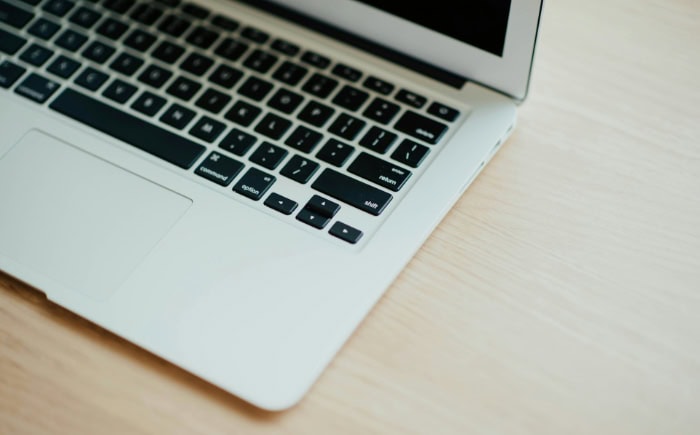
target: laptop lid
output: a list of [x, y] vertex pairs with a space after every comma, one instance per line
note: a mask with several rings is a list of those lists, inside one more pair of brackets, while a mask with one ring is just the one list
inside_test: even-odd
[[523, 100], [527, 93], [541, 8], [542, 0], [464, 0], [457, 5], [446, 0], [432, 0], [428, 2], [401, 2], [386, 0], [338, 0], [330, 2], [326, 0], [268, 0], [273, 3], [336, 26], [345, 31], [422, 61], [464, 78], [492, 88], [517, 100]]

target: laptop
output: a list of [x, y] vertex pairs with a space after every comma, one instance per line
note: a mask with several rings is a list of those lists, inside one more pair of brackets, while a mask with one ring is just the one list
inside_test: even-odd
[[48, 299], [263, 410], [284, 410], [299, 402], [433, 230], [512, 132], [519, 104], [526, 99], [542, 0], [463, 1], [459, 10], [446, 0], [424, 3], [377, 0], [207, 0], [187, 2], [178, 0], [0, 0], [0, 270], [42, 291]]

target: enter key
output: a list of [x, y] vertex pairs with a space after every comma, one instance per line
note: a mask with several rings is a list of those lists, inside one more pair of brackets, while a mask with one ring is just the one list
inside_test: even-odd
[[355, 159], [348, 169], [352, 173], [380, 186], [396, 192], [400, 190], [411, 175], [410, 171], [364, 152]]

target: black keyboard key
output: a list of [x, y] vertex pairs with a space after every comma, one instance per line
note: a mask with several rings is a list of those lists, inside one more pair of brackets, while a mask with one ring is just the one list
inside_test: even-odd
[[331, 169], [326, 168], [312, 184], [312, 188], [320, 192], [330, 196], [368, 213], [377, 216], [383, 211], [393, 198], [392, 195], [379, 189], [360, 181]]
[[238, 93], [242, 95], [252, 99], [256, 101], [260, 101], [265, 98], [265, 97], [273, 87], [271, 83], [261, 79], [254, 76], [250, 76], [238, 89]]
[[144, 91], [130, 106], [135, 110], [148, 116], [154, 116], [166, 103], [165, 99], [150, 92]]
[[363, 83], [364, 87], [377, 92], [385, 95], [389, 95], [394, 89], [394, 85], [386, 81], [373, 76], [368, 76]]
[[284, 149], [265, 141], [250, 155], [249, 159], [250, 161], [271, 170], [276, 168], [286, 156], [289, 153]]
[[110, 68], [127, 76], [131, 76], [143, 65], [144, 61], [141, 59], [127, 53], [122, 53], [117, 56], [117, 58], [111, 63]]
[[237, 61], [248, 48], [248, 45], [242, 42], [236, 40], [232, 38], [226, 38], [218, 45], [215, 51], [216, 54], [225, 58], [231, 61]]
[[234, 187], [233, 190], [249, 198], [257, 201], [266, 193], [276, 180], [275, 177], [251, 166]]
[[95, 62], [101, 64], [105, 62], [114, 54], [115, 50], [114, 48], [106, 44], [102, 43], [98, 41], [93, 41], [83, 50], [82, 55], [86, 58]]
[[75, 83], [82, 87], [91, 91], [95, 91], [98, 89], [108, 80], [109, 76], [106, 74], [91, 67], [87, 67], [75, 78]]
[[319, 164], [303, 157], [299, 155], [294, 155], [280, 172], [284, 176], [289, 178], [299, 183], [304, 184], [308, 182], [319, 167]]
[[118, 103], [123, 104], [127, 102], [131, 96], [135, 94], [137, 90], [135, 86], [118, 79], [116, 79], [103, 91], [103, 95], [107, 98]]
[[0, 87], [4, 88], [8, 88], [12, 86], [24, 73], [26, 69], [7, 60], [5, 60], [0, 63]]
[[399, 145], [396, 150], [392, 153], [391, 158], [399, 162], [412, 167], [415, 168], [419, 166], [427, 155], [429, 151], [428, 147], [417, 143], [409, 139], [404, 139]]
[[398, 137], [395, 133], [390, 132], [375, 126], [372, 126], [359, 142], [362, 146], [381, 154], [385, 153]]
[[48, 40], [52, 38], [60, 28], [59, 24], [44, 18], [41, 18], [37, 20], [29, 27], [28, 32], [29, 33], [40, 38], [44, 40]]
[[354, 151], [354, 147], [332, 138], [330, 138], [317, 154], [316, 157], [321, 160], [338, 167], [342, 167]]
[[35, 6], [39, 4], [41, 0], [19, 0], [22, 1], [24, 3]]
[[291, 126], [293, 124], [288, 120], [271, 113], [267, 113], [255, 128], [255, 131], [275, 140], [280, 139]]
[[101, 35], [109, 39], [116, 41], [128, 30], [128, 26], [124, 23], [113, 18], [107, 18], [97, 27], [96, 32]]
[[149, 65], [138, 77], [139, 81], [153, 87], [157, 89], [161, 87], [172, 75], [172, 72], [155, 65]]
[[180, 129], [184, 128], [195, 116], [195, 112], [180, 105], [175, 103], [170, 106], [166, 111], [160, 118], [160, 121], [173, 127]]
[[290, 56], [295, 56], [300, 51], [300, 47], [297, 45], [288, 41], [281, 39], [275, 39], [271, 44], [271, 48], [276, 51], [284, 54]]
[[65, 56], [61, 55], [52, 62], [47, 69], [47, 71], [57, 76], [65, 79], [68, 78], [82, 65], [78, 62]]
[[368, 93], [354, 87], [347, 85], [345, 85], [332, 100], [332, 102], [342, 107], [352, 111], [356, 110], [368, 99], [369, 95]]
[[411, 172], [398, 166], [364, 152], [362, 152], [353, 162], [348, 168], [348, 171], [380, 186], [396, 192], [400, 190], [411, 175]]
[[106, 0], [103, 5], [107, 9], [120, 14], [126, 13], [135, 3], [135, 0]]
[[222, 64], [217, 67], [209, 77], [210, 81], [223, 87], [230, 89], [242, 78], [243, 74], [244, 73], [239, 70], [223, 64]]
[[295, 211], [298, 205], [298, 203], [279, 194], [272, 192], [264, 202], [266, 206], [286, 215], [289, 215]]
[[304, 208], [297, 214], [296, 219], [306, 224], [318, 229], [322, 229], [330, 222], [330, 218], [327, 217], [307, 208]]
[[285, 144], [295, 149], [309, 154], [323, 138], [322, 134], [316, 131], [310, 129], [304, 126], [298, 126], [289, 136], [285, 142]]
[[237, 128], [233, 128], [221, 142], [219, 147], [238, 156], [243, 156], [256, 142], [256, 137]]
[[101, 17], [99, 13], [92, 9], [88, 8], [84, 6], [82, 6], [73, 13], [69, 19], [69, 21], [82, 27], [86, 29], [90, 29]]
[[213, 60], [207, 57], [197, 53], [192, 53], [181, 63], [180, 67], [184, 70], [191, 73], [196, 76], [200, 76], [205, 74], [208, 69], [214, 64]]
[[289, 115], [296, 110], [299, 105], [303, 102], [303, 96], [284, 88], [280, 88], [270, 99], [267, 105]]
[[61, 17], [65, 16], [75, 5], [75, 3], [71, 1], [63, 0], [49, 0], [42, 5], [42, 9], [51, 14]]
[[354, 140], [358, 133], [363, 129], [366, 124], [366, 122], [358, 118], [353, 117], [342, 112], [331, 125], [328, 129], [330, 132], [348, 140]]
[[163, 31], [172, 36], [177, 37], [181, 36], [187, 29], [191, 25], [190, 21], [172, 14], [167, 16], [163, 19], [158, 27], [159, 30]]
[[184, 101], [189, 101], [197, 92], [201, 88], [200, 84], [189, 79], [184, 77], [180, 76], [173, 81], [171, 85], [167, 89], [167, 93], [176, 97]]
[[238, 124], [247, 127], [261, 114], [261, 109], [244, 101], [238, 100], [234, 104], [230, 110], [226, 113], [225, 118]]
[[186, 39], [190, 43], [203, 49], [208, 49], [216, 40], [219, 36], [217, 32], [211, 30], [201, 26], [197, 26], [190, 33]]
[[37, 44], [33, 44], [26, 48], [20, 56], [21, 60], [35, 66], [41, 66], [52, 56], [54, 52], [45, 47], [41, 46]]
[[[0, 27], [0, 52], [3, 52], [12, 55], [21, 49], [23, 45], [27, 43], [26, 39], [7, 32]], [[26, 50], [23, 55], [24, 56], [26, 54]], [[26, 61], [28, 60], [22, 59]]]
[[56, 82], [48, 79], [36, 73], [32, 73], [19, 83], [15, 89], [16, 93], [32, 100], [38, 103], [43, 103], [48, 100], [59, 87], [60, 85]]
[[243, 163], [223, 155], [217, 152], [211, 152], [195, 170], [196, 174], [216, 183], [223, 186], [228, 186], [243, 168], [244, 167]]
[[202, 116], [190, 130], [189, 133], [194, 136], [207, 142], [213, 142], [222, 133], [225, 128], [225, 124], [210, 118], [206, 116]]
[[51, 108], [77, 121], [90, 126], [108, 135], [112, 136], [146, 152], [184, 169], [189, 169], [201, 155], [204, 151], [205, 147], [134, 116], [70, 89], [66, 89], [50, 104]]
[[318, 73], [314, 73], [304, 85], [302, 89], [320, 98], [326, 98], [335, 88], [338, 84], [337, 80], [331, 78]]
[[395, 99], [398, 101], [403, 103], [408, 104], [415, 108], [420, 108], [428, 101], [425, 97], [404, 89], [402, 89], [396, 94]]
[[458, 110], [437, 102], [434, 102], [428, 107], [427, 112], [430, 114], [440, 118], [449, 122], [456, 120], [459, 115], [459, 111]]
[[363, 234], [362, 231], [359, 230], [339, 221], [336, 221], [329, 231], [329, 235], [330, 234], [352, 244], [356, 244], [361, 238]]
[[136, 29], [130, 33], [128, 37], [125, 39], [124, 44], [129, 47], [139, 52], [143, 52], [147, 51], [156, 40], [155, 36], [149, 33], [142, 30]]
[[309, 201], [305, 204], [304, 208], [309, 209], [329, 218], [335, 216], [340, 209], [340, 205], [332, 201], [318, 195], [313, 195]]
[[317, 127], [322, 127], [335, 112], [336, 111], [332, 108], [312, 100], [302, 109], [298, 115], [298, 118]]
[[161, 17], [163, 13], [161, 9], [148, 4], [142, 3], [137, 6], [130, 14], [130, 17], [134, 20], [145, 25], [149, 26], [153, 24]]
[[264, 44], [269, 38], [269, 34], [259, 29], [252, 27], [245, 27], [241, 32], [241, 36], [247, 39], [260, 44]]
[[273, 78], [274, 78], [292, 86], [297, 85], [306, 74], [308, 71], [308, 69], [297, 64], [289, 61], [284, 61], [277, 69], [273, 74]]
[[21, 29], [33, 18], [33, 14], [20, 7], [17, 7], [5, 1], [0, 1], [0, 22], [4, 23], [16, 28]]
[[268, 72], [277, 61], [278, 57], [272, 54], [265, 51], [258, 49], [256, 49], [244, 60], [243, 65], [249, 68], [264, 74]]
[[218, 114], [229, 102], [233, 98], [230, 96], [222, 93], [213, 89], [207, 89], [197, 100], [195, 104], [196, 106], [215, 114]]
[[306, 63], [320, 69], [325, 69], [330, 63], [330, 59], [324, 56], [311, 51], [307, 51], [302, 55], [301, 60]]
[[447, 130], [447, 126], [444, 124], [426, 117], [410, 110], [404, 113], [397, 122], [394, 127], [399, 131], [424, 141], [430, 144], [436, 144]]
[[184, 54], [185, 50], [184, 48], [171, 42], [167, 41], [163, 41], [155, 49], [152, 54], [153, 57], [166, 63], [173, 64]]
[[189, 15], [199, 19], [206, 19], [208, 15], [209, 17], [210, 11], [202, 7], [192, 3], [187, 3], [182, 6], [182, 11]]
[[240, 24], [235, 20], [231, 19], [231, 18], [220, 15], [216, 15], [211, 20], [212, 24], [224, 30], [230, 31], [234, 31], [238, 28]]
[[399, 106], [396, 104], [380, 98], [375, 98], [368, 106], [363, 113], [364, 116], [382, 124], [388, 124], [396, 115], [399, 111]]
[[357, 69], [341, 63], [337, 63], [334, 67], [331, 72], [335, 75], [339, 77], [343, 78], [349, 81], [354, 82], [358, 81], [362, 77], [362, 72]]
[[65, 49], [69, 51], [74, 52], [81, 48], [88, 38], [85, 35], [72, 30], [66, 30], [56, 39], [55, 43], [56, 45]]

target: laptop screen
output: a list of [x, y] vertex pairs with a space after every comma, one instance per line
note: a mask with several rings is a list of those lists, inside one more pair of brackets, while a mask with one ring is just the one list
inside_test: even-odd
[[427, 2], [411, 2], [388, 0], [360, 0], [361, 2], [401, 17], [407, 20], [462, 41], [498, 56], [502, 56], [504, 47], [511, 0], [461, 0], [457, 9], [454, 2], [443, 0], [431, 0]]

